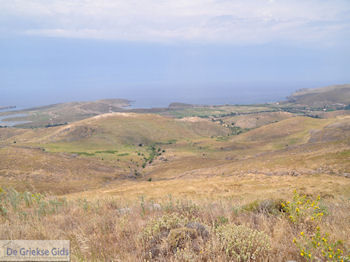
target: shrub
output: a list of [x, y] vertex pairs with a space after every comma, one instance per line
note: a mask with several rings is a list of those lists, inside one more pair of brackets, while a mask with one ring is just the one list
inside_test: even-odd
[[243, 210], [246, 211], [250, 212], [255, 211], [257, 210], [259, 205], [259, 201], [256, 200], [247, 204], [242, 207]]
[[315, 200], [304, 195], [300, 195], [294, 190], [294, 195], [292, 200], [282, 204], [283, 210], [287, 213], [289, 220], [293, 223], [294, 227], [298, 228], [302, 227], [304, 223], [308, 224], [306, 232], [301, 231], [298, 237], [293, 239], [293, 243], [297, 246], [301, 257], [308, 261], [350, 261], [350, 256], [344, 255], [344, 247], [342, 241], [333, 241], [329, 238], [329, 234], [323, 231], [319, 226], [324, 214], [328, 213], [326, 207], [321, 205], [321, 199], [319, 195]]
[[198, 238], [198, 235], [196, 230], [191, 228], [183, 227], [179, 228], [173, 229], [169, 232], [167, 239], [167, 243], [169, 247], [174, 253], [178, 250], [176, 249], [184, 249], [186, 245], [186, 242], [191, 242], [191, 240]]
[[142, 239], [147, 242], [153, 240], [160, 235], [160, 234], [165, 232], [167, 234], [169, 233], [171, 229], [179, 228], [184, 226], [188, 221], [186, 218], [173, 214], [169, 214], [171, 215], [164, 215], [161, 217], [157, 219], [151, 220], [148, 224], [144, 229], [142, 233]]
[[281, 204], [283, 209], [288, 215], [290, 221], [297, 224], [299, 223], [303, 223], [307, 221], [320, 220], [327, 212], [326, 206], [321, 206], [320, 200], [320, 196], [313, 200], [305, 195], [301, 195], [294, 191], [294, 195], [292, 201], [288, 201]]
[[334, 242], [329, 239], [329, 233], [322, 233], [320, 228], [318, 225], [314, 233], [309, 234], [303, 233], [305, 232], [300, 232], [300, 239], [293, 239], [293, 241], [299, 249], [300, 256], [304, 257], [307, 261], [314, 261], [312, 260], [320, 261], [324, 260], [331, 261], [350, 261], [350, 256], [346, 257], [344, 256], [343, 245], [342, 241], [336, 241]]
[[258, 258], [261, 259], [267, 256], [267, 252], [270, 250], [270, 240], [268, 236], [263, 232], [251, 229], [243, 225], [228, 224], [217, 227], [216, 233], [221, 243], [221, 248], [225, 253], [227, 257], [236, 261], [249, 261], [254, 260]]
[[164, 257], [171, 255], [178, 257], [196, 256], [202, 249], [204, 243], [209, 239], [209, 232], [207, 231], [207, 227], [197, 222], [189, 222], [189, 219], [178, 214], [172, 213], [150, 221], [146, 226], [141, 234], [141, 238], [145, 254], [145, 258], [149, 259], [157, 257], [161, 255]]
[[285, 205], [282, 200], [266, 199], [267, 200], [259, 201], [256, 200], [248, 204], [243, 206], [242, 209], [245, 211], [261, 213], [268, 214], [277, 214], [283, 209], [282, 206], [286, 206]]

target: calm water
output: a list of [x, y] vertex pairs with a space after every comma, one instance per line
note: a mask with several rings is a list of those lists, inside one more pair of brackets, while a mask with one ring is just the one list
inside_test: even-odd
[[1, 116], [0, 117], [0, 126], [13, 126], [26, 123], [28, 123], [31, 121], [3, 121], [8, 118], [21, 117], [27, 116], [27, 114], [11, 114], [13, 115]]
[[283, 100], [297, 89], [304, 87], [296, 86], [297, 85], [284, 86], [275, 84], [264, 87], [258, 88], [252, 85], [239, 85], [235, 86], [223, 85], [211, 85], [198, 87], [192, 86], [186, 88], [178, 86], [173, 86], [170, 88], [153, 87], [145, 88], [140, 91], [132, 88], [119, 92], [121, 97], [133, 100], [132, 107], [135, 108], [166, 107], [173, 102], [180, 102], [194, 104], [219, 105], [222, 104], [249, 104], [273, 102]]
[[171, 102], [179, 102], [195, 104], [217, 105], [224, 104], [249, 104], [275, 102], [283, 100], [295, 91], [301, 88], [313, 88], [325, 86], [331, 83], [294, 83], [248, 84], [243, 84], [171, 84], [165, 85], [151, 84], [129, 85], [131, 86], [124, 85], [102, 86], [98, 89], [94, 88], [91, 89], [87, 88], [83, 92], [73, 89], [69, 92], [54, 93], [49, 90], [46, 94], [33, 94], [26, 96], [18, 97], [14, 100], [2, 100], [0, 96], [0, 105], [17, 105], [17, 110], [20, 108], [27, 108], [52, 104], [77, 101], [92, 101], [100, 99], [113, 98], [123, 98], [133, 101], [131, 108], [167, 107]]

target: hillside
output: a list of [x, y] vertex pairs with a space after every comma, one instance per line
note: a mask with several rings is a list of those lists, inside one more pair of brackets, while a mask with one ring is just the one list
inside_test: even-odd
[[288, 101], [296, 104], [309, 106], [313, 107], [324, 108], [337, 108], [341, 109], [349, 105], [350, 105], [350, 84], [345, 84], [343, 85], [338, 85], [319, 88], [311, 89], [306, 89], [300, 90], [294, 93], [289, 97], [288, 96]]
[[185, 118], [180, 120], [157, 115], [128, 113], [108, 113], [72, 123], [67, 125], [47, 128], [31, 129], [5, 128], [0, 129], [0, 153], [1, 157], [0, 166], [0, 175], [4, 184], [14, 185], [12, 181], [23, 180], [28, 181], [15, 187], [30, 187], [35, 181], [37, 191], [41, 188], [51, 188], [50, 180], [55, 179], [69, 181], [70, 186], [63, 185], [55, 188], [55, 192], [81, 191], [82, 189], [100, 186], [109, 181], [120, 179], [130, 176], [135, 179], [135, 174], [143, 173], [143, 166], [162, 153], [160, 151], [187, 140], [195, 140], [206, 139], [212, 136], [224, 136], [228, 133], [228, 129], [208, 120], [197, 118]]
[[[44, 182], [54, 174], [59, 174], [64, 166], [71, 174], [68, 179], [88, 179], [90, 172], [97, 186], [102, 186], [104, 182], [117, 186], [122, 178], [146, 180], [151, 178], [154, 180], [188, 178], [198, 178], [209, 175], [214, 176], [222, 174], [249, 174], [253, 173], [276, 174], [293, 172], [312, 174], [321, 168], [325, 167], [322, 172], [342, 175], [349, 172], [349, 166], [342, 156], [346, 156], [349, 149], [350, 132], [349, 127], [350, 120], [348, 116], [323, 119], [297, 116], [290, 116], [277, 122], [268, 120], [266, 124], [239, 134], [231, 133], [230, 127], [217, 121], [195, 117], [178, 119], [151, 114], [121, 113], [108, 113], [62, 126], [32, 130], [28, 129], [8, 128], [0, 129], [2, 163], [0, 173], [11, 174], [11, 180], [16, 179], [17, 174], [26, 173], [29, 180], [39, 179]], [[25, 159], [32, 155], [31, 165], [18, 165], [16, 159]], [[76, 169], [75, 161], [80, 161], [81, 170], [89, 170], [83, 178]], [[79, 191], [83, 189], [77, 184], [68, 191]], [[110, 170], [107, 176], [102, 172], [92, 170]], [[48, 175], [43, 177], [34, 175], [43, 173]], [[41, 165], [42, 160], [50, 166]], [[277, 116], [273, 111], [271, 117]]]
[[[151, 114], [121, 113], [108, 113], [72, 123], [67, 125], [38, 130], [34, 132], [40, 133], [40, 136], [36, 136], [29, 130], [21, 136], [17, 137], [18, 141], [22, 140], [28, 142], [51, 143], [63, 142], [95, 145], [98, 147], [108, 147], [114, 145], [136, 145], [140, 144], [164, 143], [170, 140], [189, 139], [212, 136], [227, 135], [228, 129], [221, 126], [208, 120], [197, 118], [185, 118], [180, 120]], [[9, 132], [4, 128], [4, 134]]]
[[45, 106], [13, 111], [4, 112], [0, 112], [0, 116], [9, 116], [2, 121], [28, 121], [28, 123], [17, 125], [21, 127], [40, 127], [62, 125], [68, 122], [72, 122], [80, 120], [101, 114], [112, 112], [116, 112], [123, 111], [124, 108], [130, 105], [130, 101], [123, 99], [103, 99], [105, 100], [100, 100], [88, 102], [77, 102], [63, 103]]

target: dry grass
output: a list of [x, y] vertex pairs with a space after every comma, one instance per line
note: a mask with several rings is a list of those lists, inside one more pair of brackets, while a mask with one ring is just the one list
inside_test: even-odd
[[[249, 229], [266, 235], [271, 247], [266, 249], [255, 261], [274, 261], [301, 260], [298, 249], [292, 242], [292, 238], [297, 238], [301, 231], [308, 231], [309, 224], [294, 224], [289, 221], [287, 215], [280, 211], [279, 202], [270, 200], [255, 202], [245, 205], [233, 200], [227, 200], [213, 201], [208, 199], [195, 201], [170, 198], [156, 202], [147, 200], [143, 198], [128, 203], [118, 198], [102, 198], [92, 201], [79, 199], [67, 201], [50, 197], [42, 197], [39, 203], [35, 201], [27, 206], [24, 201], [19, 201], [15, 210], [11, 204], [2, 204], [7, 208], [7, 212], [1, 215], [0, 239], [71, 239], [72, 261], [142, 261], [146, 259], [159, 261], [227, 261], [235, 258], [229, 256], [226, 251], [228, 242], [223, 241], [218, 233], [221, 226], [234, 227], [238, 225], [244, 225], [243, 236], [249, 235]], [[349, 240], [350, 230], [348, 226], [350, 206], [349, 198], [345, 200], [325, 198], [322, 204], [327, 208], [328, 214], [320, 224], [323, 231], [330, 233], [330, 240], [344, 240], [344, 246], [350, 246]], [[242, 241], [241, 246], [245, 244], [239, 233], [235, 239]], [[256, 241], [253, 233], [251, 241]], [[233, 238], [232, 243], [238, 244]], [[350, 252], [344, 247], [344, 252]], [[187, 224], [192, 221], [192, 225]]]
[[5, 148], [0, 148], [0, 179], [1, 185], [5, 185], [14, 187], [19, 190], [28, 190], [38, 192], [50, 192], [54, 194], [64, 194], [101, 187], [104, 183], [122, 177], [121, 169], [98, 159], [91, 161], [89, 159], [76, 157], [71, 154], [53, 153], [54, 154], [45, 152], [40, 149], [13, 147], [9, 146]]
[[175, 197], [197, 199], [209, 199], [213, 200], [222, 199], [230, 199], [244, 203], [258, 199], [262, 196], [270, 198], [289, 197], [294, 189], [302, 191], [306, 194], [316, 194], [337, 196], [350, 197], [350, 179], [342, 177], [336, 177], [329, 175], [301, 175], [297, 177], [291, 176], [268, 176], [261, 174], [246, 174], [234, 176], [222, 176], [189, 178], [155, 181], [118, 181], [105, 188], [83, 192], [76, 193], [66, 196], [74, 199], [82, 197], [90, 199], [99, 198], [102, 196], [115, 196], [124, 199], [134, 200], [146, 195], [149, 199], [156, 200], [167, 198], [169, 194]]

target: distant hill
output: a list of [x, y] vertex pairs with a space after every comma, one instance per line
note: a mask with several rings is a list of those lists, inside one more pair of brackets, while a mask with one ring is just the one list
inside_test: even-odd
[[[124, 108], [130, 105], [130, 101], [125, 99], [103, 99], [103, 100], [80, 102], [72, 102], [56, 104], [26, 109], [18, 111], [4, 112], [0, 114], [4, 116], [8, 114], [8, 118], [4, 121], [28, 121], [28, 123], [20, 125], [22, 127], [40, 127], [61, 125], [70, 122], [78, 121], [84, 119], [98, 115], [113, 112], [119, 112], [124, 110]], [[17, 115], [21, 113], [21, 117]]]
[[312, 89], [302, 89], [297, 91], [287, 98], [289, 102], [301, 105], [304, 105], [312, 107], [327, 107], [340, 109], [350, 105], [350, 84], [345, 84], [343, 85], [337, 85], [320, 88]]
[[191, 104], [190, 104], [175, 102], [172, 103], [168, 105], [170, 106], [167, 108], [172, 109], [179, 109], [188, 108], [192, 108], [195, 106]]

